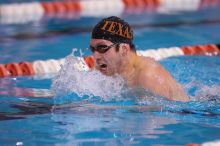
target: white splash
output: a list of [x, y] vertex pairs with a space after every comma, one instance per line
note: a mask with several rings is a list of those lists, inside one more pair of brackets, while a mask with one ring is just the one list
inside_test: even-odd
[[[64, 96], [72, 93], [76, 94], [80, 97], [86, 96], [93, 97], [95, 96], [100, 97], [105, 101], [117, 100], [122, 100], [126, 98], [134, 99], [140, 104], [155, 104], [155, 100], [158, 103], [163, 103], [164, 99], [155, 95], [148, 91], [144, 90], [135, 90], [125, 89], [125, 83], [123, 79], [119, 76], [110, 77], [102, 74], [98, 71], [94, 70], [88, 70], [85, 65], [82, 61], [81, 57], [75, 57], [74, 53], [78, 50], [73, 48], [73, 53], [67, 56], [65, 62], [57, 76], [52, 80], [52, 89], [57, 96]], [[215, 100], [220, 102], [220, 86], [216, 85], [205, 85], [199, 82], [193, 79], [188, 83], [183, 86], [190, 94], [190, 101], [206, 101]], [[81, 51], [80, 50], [80, 55], [83, 55]]]
[[216, 85], [206, 86], [208, 85], [203, 85], [195, 92], [195, 96], [198, 98], [196, 99], [200, 101], [207, 100], [212, 100], [210, 99], [215, 98], [215, 100], [218, 100], [219, 102], [220, 98], [220, 86]]
[[85, 71], [86, 69], [82, 67], [82, 61], [80, 61], [79, 57], [75, 57], [74, 54], [75, 50], [73, 50], [73, 53], [67, 56], [64, 64], [58, 74], [52, 81], [52, 90], [54, 91], [57, 96], [70, 94], [71, 93], [75, 93], [80, 97], [84, 97], [82, 96], [86, 95], [90, 97], [96, 96], [100, 97], [104, 100], [112, 100], [112, 98], [119, 97], [121, 96], [121, 92], [124, 85], [124, 81], [121, 77], [117, 76], [112, 77], [106, 76], [95, 70]]
[[184, 85], [184, 88], [189, 91], [191, 90], [191, 91], [193, 95], [192, 97], [191, 95], [191, 101], [212, 101], [210, 100], [220, 101], [220, 86], [215, 84], [210, 85], [206, 85], [200, 82], [195, 80], [196, 79], [192, 79], [192, 81], [187, 84]]

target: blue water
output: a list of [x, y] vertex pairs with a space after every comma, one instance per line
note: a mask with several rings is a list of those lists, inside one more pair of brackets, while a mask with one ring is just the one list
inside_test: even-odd
[[[139, 103], [134, 99], [126, 99], [118, 101], [104, 101], [96, 97], [89, 99], [86, 95], [79, 98], [76, 94], [66, 95], [59, 97], [65, 104], [54, 105], [55, 98], [50, 88], [54, 74], [4, 78], [0, 78], [0, 141], [1, 145], [15, 145], [21, 142], [25, 145], [118, 145], [161, 145], [166, 146], [175, 145], [184, 145], [190, 143], [202, 143], [209, 141], [220, 140], [220, 78], [220, 59], [218, 56], [214, 57], [196, 56], [184, 56], [180, 57], [173, 57], [159, 61], [184, 87], [192, 101], [188, 103], [184, 103], [162, 100], [143, 103]], [[64, 19], [46, 18], [37, 24], [7, 25], [0, 25], [0, 51], [1, 55], [0, 59], [0, 63], [19, 62], [24, 60], [29, 61], [63, 58], [72, 52], [72, 48], [77, 48], [82, 50], [85, 55], [91, 54], [87, 49], [90, 37], [90, 31], [93, 26], [100, 18], [85, 18], [69, 20]], [[135, 26], [135, 43], [140, 51], [153, 48], [212, 43], [220, 43], [220, 34], [219, 9], [212, 9], [195, 12], [190, 12], [168, 15], [163, 14], [134, 16], [122, 16]], [[154, 24], [172, 24], [178, 22], [175, 26], [167, 25], [162, 25], [155, 27]], [[54, 32], [49, 36], [48, 32]], [[191, 23], [195, 22], [199, 24]]]

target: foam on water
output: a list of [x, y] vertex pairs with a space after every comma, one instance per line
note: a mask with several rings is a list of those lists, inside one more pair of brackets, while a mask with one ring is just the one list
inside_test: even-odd
[[[121, 92], [124, 86], [124, 82], [122, 78], [116, 75], [117, 76], [112, 77], [106, 76], [102, 74], [98, 71], [94, 70], [89, 71], [85, 71], [76, 67], [81, 63], [79, 57], [74, 57], [75, 50], [73, 50], [73, 53], [69, 55], [65, 58], [65, 63], [62, 67], [58, 74], [52, 81], [52, 89], [55, 93], [57, 97], [57, 98], [61, 96], [67, 95], [72, 93], [76, 94], [80, 97], [87, 96], [92, 97], [96, 96], [100, 97], [104, 100], [113, 100], [116, 96], [117, 98], [121, 96]], [[73, 95], [72, 98], [74, 98]]]
[[201, 100], [199, 101], [204, 100], [215, 100], [220, 101], [220, 86], [216, 85], [209, 86], [205, 85], [202, 85], [201, 88], [196, 91], [196, 95], [197, 99]]
[[[117, 101], [123, 101], [130, 100], [134, 101], [134, 104], [143, 105], [157, 105], [170, 106], [177, 109], [185, 107], [186, 104], [181, 102], [173, 104], [173, 101], [169, 101], [162, 97], [157, 96], [144, 89], [130, 89], [125, 86], [125, 83], [121, 77], [117, 75], [113, 77], [103, 75], [103, 74], [98, 71], [94, 70], [88, 70], [80, 64], [82, 63], [81, 57], [76, 57], [75, 49], [71, 54], [66, 57], [65, 63], [62, 67], [60, 71], [57, 75], [52, 81], [52, 90], [56, 93], [55, 102], [59, 100], [62, 102], [74, 101], [78, 101], [82, 99], [88, 99], [93, 102], [97, 96], [99, 101], [108, 101], [112, 102]], [[200, 102], [206, 103], [212, 106], [220, 102], [220, 86], [213, 84], [206, 84], [201, 82], [194, 78], [191, 78], [183, 85], [185, 89], [190, 97], [190, 102], [198, 102], [200, 107]], [[82, 52], [79, 49], [77, 56], [83, 56]], [[176, 74], [178, 76], [178, 70]], [[209, 102], [212, 101], [212, 103]]]
[[190, 82], [184, 85], [184, 88], [189, 91], [191, 95], [190, 98], [191, 101], [197, 101], [201, 102], [206, 101], [213, 101], [217, 103], [219, 103], [220, 101], [220, 86], [216, 84], [207, 85], [198, 81], [194, 79], [193, 78]]

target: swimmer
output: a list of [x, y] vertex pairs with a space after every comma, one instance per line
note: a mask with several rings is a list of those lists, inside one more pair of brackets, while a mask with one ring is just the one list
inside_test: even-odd
[[105, 75], [110, 76], [117, 74], [121, 76], [129, 87], [140, 87], [152, 92], [157, 95], [162, 96], [170, 100], [181, 101], [186, 102], [190, 100], [179, 83], [177, 83], [167, 70], [161, 65], [153, 59], [148, 57], [138, 56], [133, 42], [133, 32], [131, 28], [128, 23], [121, 19], [115, 16], [113, 16], [101, 20], [94, 28], [92, 32], [90, 44], [90, 50], [92, 51], [95, 62], [95, 68]]

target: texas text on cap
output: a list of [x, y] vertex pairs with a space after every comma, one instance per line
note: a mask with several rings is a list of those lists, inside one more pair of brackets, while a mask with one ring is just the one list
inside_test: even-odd
[[133, 32], [131, 28], [128, 23], [121, 19], [115, 16], [112, 16], [101, 20], [94, 28], [92, 32], [92, 38], [95, 39], [103, 39], [108, 40], [114, 43], [131, 43], [133, 39]]

